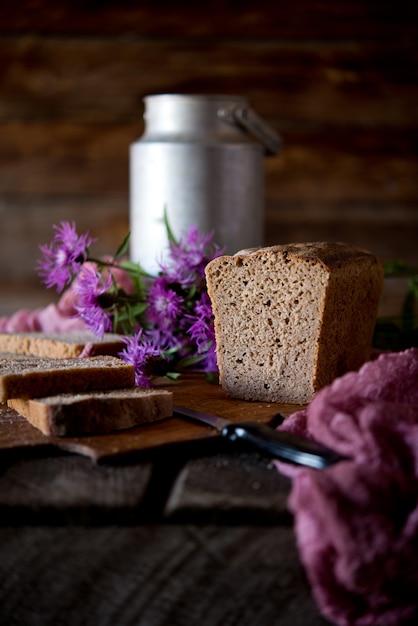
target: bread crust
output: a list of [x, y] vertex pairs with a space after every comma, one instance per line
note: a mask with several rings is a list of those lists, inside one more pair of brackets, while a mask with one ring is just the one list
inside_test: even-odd
[[243, 250], [232, 256], [219, 257], [208, 264], [206, 271], [208, 290], [214, 313], [218, 364], [221, 384], [230, 395], [241, 399], [306, 404], [316, 391], [347, 371], [358, 369], [370, 356], [373, 333], [383, 281], [383, 264], [370, 252], [354, 246], [337, 242], [309, 242]]
[[96, 391], [80, 394], [64, 394], [45, 398], [29, 399], [16, 398], [8, 400], [8, 406], [14, 409], [27, 419], [31, 424], [48, 436], [74, 436], [90, 434], [103, 434], [130, 428], [164, 419], [172, 415], [173, 407], [173, 393], [167, 390], [134, 387], [117, 390]]
[[76, 393], [85, 391], [134, 386], [135, 382], [134, 367], [118, 358], [109, 356], [98, 356], [85, 358], [54, 359], [42, 358], [36, 359], [32, 358], [0, 359], [0, 402], [4, 402], [11, 398], [32, 398], [53, 395], [60, 393]]
[[92, 333], [86, 332], [66, 333], [56, 333], [27, 332], [13, 333], [0, 333], [0, 352], [5, 353], [54, 358], [74, 358], [80, 356], [83, 352], [88, 351], [88, 356], [110, 355], [117, 356], [124, 348], [125, 344], [119, 335], [111, 333], [105, 333], [102, 340]]

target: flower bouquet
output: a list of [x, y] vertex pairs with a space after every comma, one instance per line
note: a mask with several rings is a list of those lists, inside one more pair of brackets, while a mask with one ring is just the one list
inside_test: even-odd
[[140, 265], [126, 258], [129, 242], [129, 234], [113, 257], [95, 258], [90, 255], [90, 247], [95, 241], [88, 232], [78, 235], [75, 224], [64, 221], [54, 226], [55, 234], [50, 244], [39, 246], [43, 256], [36, 267], [46, 287], [69, 292], [76, 315], [84, 323], [85, 327], [99, 337], [108, 332], [120, 333], [126, 345], [120, 356], [135, 367], [136, 385], [149, 386], [154, 375], [176, 377], [183, 371], [192, 369], [211, 374], [217, 372], [212, 308], [207, 291], [204, 271], [207, 263], [223, 252], [213, 240], [213, 234], [201, 234], [194, 225], [177, 241], [165, 219], [169, 243], [166, 257], [159, 264], [160, 270], [156, 276], [150, 275]]

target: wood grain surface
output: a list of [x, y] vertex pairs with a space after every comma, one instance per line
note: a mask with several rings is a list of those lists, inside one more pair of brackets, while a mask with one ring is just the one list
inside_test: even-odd
[[48, 626], [210, 626], [252, 626], [264, 624], [270, 626], [319, 626], [327, 624], [318, 614], [298, 558], [291, 528], [266, 527], [262, 529], [245, 525], [238, 527], [204, 526], [155, 525], [135, 527], [44, 527], [0, 528], [0, 618], [3, 625]]
[[[29, 424], [27, 420], [5, 405], [0, 405], [0, 450], [30, 447], [50, 447], [85, 455], [97, 461], [167, 445], [189, 441], [195, 441], [219, 436], [218, 432], [213, 428], [184, 419], [173, 417], [154, 423], [106, 435], [75, 437], [48, 437]], [[297, 405], [251, 402], [230, 399], [219, 385], [207, 382], [202, 376], [184, 376], [178, 381], [166, 387], [174, 392], [174, 403], [218, 415], [237, 422], [249, 420], [270, 424], [280, 412], [287, 415], [301, 407]]]

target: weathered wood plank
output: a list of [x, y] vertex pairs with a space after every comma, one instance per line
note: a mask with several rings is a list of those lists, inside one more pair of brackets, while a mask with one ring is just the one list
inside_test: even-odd
[[299, 561], [292, 530], [284, 527], [252, 527], [156, 525], [158, 526], [84, 528], [71, 526], [52, 528], [42, 527], [0, 528], [0, 623], [5, 624], [24, 624], [28, 626], [80, 626], [150, 624], [154, 626], [179, 626], [204, 624], [210, 626], [267, 624], [271, 626], [325, 626], [328, 622], [320, 617], [313, 601]]
[[271, 461], [256, 453], [240, 452], [215, 452], [217, 446], [197, 445], [193, 448], [189, 446], [189, 454], [200, 449], [199, 458], [188, 459], [184, 446], [161, 453], [157, 451], [149, 459], [125, 464], [94, 464], [88, 459], [77, 455], [48, 455], [46, 448], [3, 453], [0, 462], [0, 526], [12, 525], [71, 523], [82, 523], [86, 525], [170, 521], [188, 523], [279, 524], [292, 522], [287, 507], [290, 481], [278, 473]]
[[127, 194], [129, 182], [129, 145], [141, 135], [143, 129], [134, 124], [82, 125], [75, 123], [46, 121], [44, 122], [22, 122], [0, 123], [0, 134], [2, 138], [0, 146], [0, 196], [6, 197], [11, 194], [34, 197], [53, 195], [64, 196], [68, 194], [100, 194], [110, 196], [121, 193]]
[[5, 461], [4, 455], [1, 461], [0, 490], [0, 507], [2, 524], [27, 524], [29, 520], [47, 523], [83, 523], [87, 524], [138, 521], [140, 506], [145, 494], [152, 473], [152, 463], [120, 467], [98, 466], [86, 458], [75, 456], [54, 456], [48, 457], [36, 456], [24, 458], [23, 454], [19, 461], [13, 456]]
[[[409, 204], [416, 203], [418, 196], [418, 130], [411, 128], [394, 129], [390, 127], [344, 128], [339, 127], [304, 130], [286, 130], [282, 132], [284, 143], [282, 152], [278, 156], [265, 158], [267, 199], [304, 203], [314, 198], [319, 204], [330, 205], [345, 202]], [[68, 122], [39, 121], [22, 123], [0, 123], [2, 142], [0, 146], [0, 194], [4, 197], [21, 196], [38, 197], [74, 195], [104, 195], [127, 194], [129, 185], [129, 145], [140, 137], [143, 128], [138, 124], [80, 124]]]
[[385, 220], [385, 208], [377, 207], [372, 215], [368, 207], [363, 208], [364, 216], [360, 207], [346, 206], [339, 216], [338, 210], [328, 213], [329, 219], [326, 219], [326, 213], [322, 213], [322, 219], [318, 220], [315, 210], [321, 211], [319, 206], [313, 202], [309, 210], [303, 210], [298, 206], [285, 205], [281, 208], [277, 206], [274, 214], [268, 214], [266, 221], [266, 245], [299, 241], [342, 241], [363, 247], [372, 251], [386, 261], [401, 260], [417, 267], [417, 251], [416, 244], [418, 233], [418, 226], [416, 210], [411, 211], [390, 207], [388, 212], [396, 215], [393, 220]]
[[284, 141], [282, 154], [265, 160], [266, 180], [266, 194], [272, 205], [277, 201], [310, 206], [313, 201], [318, 207], [338, 206], [349, 203], [371, 207], [383, 204], [417, 206], [418, 194], [418, 130], [407, 127], [395, 130], [391, 127], [368, 128], [354, 128], [341, 127], [317, 129], [306, 131], [286, 131], [282, 133]]
[[148, 93], [242, 93], [250, 98], [252, 106], [280, 130], [285, 123], [297, 127], [304, 124], [375, 126], [416, 126], [416, 105], [418, 101], [418, 46], [402, 41], [383, 45], [350, 42], [330, 43], [307, 42], [299, 46], [274, 40], [260, 41], [166, 39], [160, 40], [96, 38], [87, 39], [28, 36], [0, 39], [0, 56], [2, 60], [0, 120], [70, 119], [74, 122], [94, 124], [105, 123], [136, 122], [141, 115], [141, 98]]
[[254, 453], [242, 453], [238, 455], [217, 454], [211, 457], [206, 456], [189, 461], [182, 470], [174, 485], [164, 510], [165, 516], [171, 521], [217, 523], [222, 522], [239, 523], [243, 520], [250, 520], [254, 523], [261, 522], [279, 523], [290, 518], [287, 507], [287, 500], [291, 482], [276, 470], [272, 461]]
[[187, 37], [202, 37], [225, 36], [232, 37], [337, 38], [368, 39], [372, 37], [380, 39], [414, 37], [417, 33], [417, 6], [413, 0], [406, 0], [396, 6], [376, 0], [342, 0], [336, 3], [331, 0], [322, 1], [294, 0], [291, 4], [264, 0], [255, 3], [250, 0], [231, 1], [227, 0], [210, 0], [201, 5], [185, 0], [179, 0], [174, 4], [169, 0], [132, 2], [128, 1], [90, 0], [83, 2], [62, 1], [58, 5], [51, 0], [38, 0], [35, 4], [29, 0], [17, 0], [12, 3], [3, 3], [0, 8], [0, 19], [1, 31], [6, 33], [39, 32], [48, 34], [55, 33], [65, 34], [72, 33], [88, 34], [97, 33], [116, 34], [125, 33], [129, 35], [136, 33], [146, 36], [169, 36], [174, 32]]

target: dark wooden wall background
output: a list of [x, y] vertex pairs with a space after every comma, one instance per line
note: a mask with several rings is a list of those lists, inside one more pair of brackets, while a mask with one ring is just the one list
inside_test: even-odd
[[[391, 2], [379, 0], [295, 0], [291, 1], [209, 0], [205, 2], [161, 0], [17, 0], [0, 2], [0, 285], [22, 295], [19, 301], [38, 291], [38, 280], [34, 270], [38, 244], [49, 242], [54, 222], [75, 219], [81, 231], [89, 228], [100, 240], [97, 252], [112, 251], [129, 229], [128, 173], [128, 145], [142, 134], [142, 96], [152, 93], [234, 93], [248, 96], [254, 109], [282, 135], [285, 147], [280, 155], [266, 160], [266, 243], [316, 239], [343, 240], [369, 247], [385, 259], [399, 258], [417, 264], [418, 200], [418, 4], [415, 0]], [[4, 295], [0, 308], [7, 309]]]

